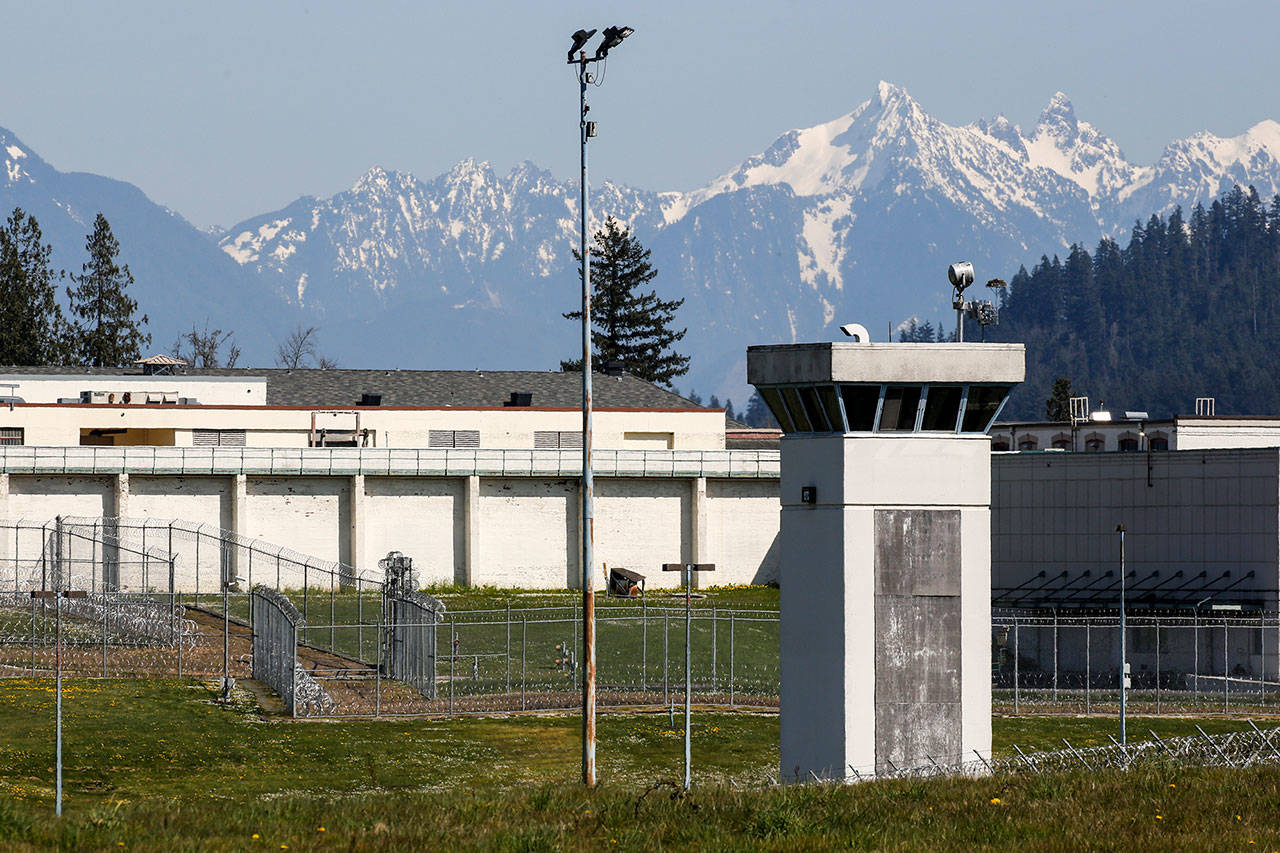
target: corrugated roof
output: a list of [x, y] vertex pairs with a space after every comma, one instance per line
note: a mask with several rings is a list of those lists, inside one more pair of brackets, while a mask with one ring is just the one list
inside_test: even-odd
[[[474, 407], [501, 407], [510, 400], [512, 393], [531, 393], [531, 407], [575, 408], [581, 405], [581, 377], [580, 373], [541, 371], [473, 371], [235, 368], [208, 368], [174, 367], [172, 376], [263, 377], [267, 382], [267, 405], [342, 408], [359, 405], [363, 393], [380, 394], [382, 406], [430, 407], [441, 406]], [[677, 394], [627, 374], [616, 376], [593, 374], [593, 402], [598, 408], [703, 409]], [[60, 375], [143, 375], [140, 368], [119, 368], [0, 366], [0, 374], [53, 376]]]

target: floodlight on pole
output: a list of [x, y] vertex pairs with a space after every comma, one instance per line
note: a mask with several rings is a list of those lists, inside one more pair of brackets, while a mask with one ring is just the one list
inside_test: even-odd
[[597, 82], [589, 69], [590, 64], [604, 59], [610, 50], [634, 32], [631, 27], [613, 27], [604, 29], [603, 40], [594, 57], [589, 57], [583, 48], [597, 30], [580, 29], [572, 34], [567, 64], [577, 66], [579, 89], [581, 336], [582, 356], [582, 490], [580, 535], [582, 543], [581, 562], [583, 597], [583, 729], [582, 760], [584, 784], [593, 788], [596, 782], [596, 673], [594, 593], [594, 490], [592, 462], [592, 382], [590, 256], [588, 240], [589, 201], [588, 192], [588, 140], [596, 136], [596, 122], [587, 120], [589, 107], [586, 101], [587, 84]]
[[624, 26], [613, 26], [605, 29], [602, 34], [603, 41], [597, 49], [595, 59], [598, 60], [606, 58], [610, 50], [620, 44], [625, 39], [635, 32], [632, 28]]
[[572, 34], [572, 44], [568, 52], [568, 61], [573, 63], [575, 54], [579, 52], [597, 31], [596, 29], [580, 29]]

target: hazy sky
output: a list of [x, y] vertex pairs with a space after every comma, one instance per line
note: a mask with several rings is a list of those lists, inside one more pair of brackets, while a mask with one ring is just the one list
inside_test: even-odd
[[870, 97], [881, 78], [903, 86], [933, 115], [955, 125], [1000, 112], [1027, 128], [1057, 89], [1067, 93], [1081, 116], [1115, 139], [1132, 160], [1151, 163], [1168, 140], [1204, 129], [1234, 136], [1264, 118], [1280, 118], [1280, 2], [883, 2], [555, 2], [204, 2], [0, 2], [0, 122], [60, 170], [94, 172], [132, 182], [199, 225], [229, 225], [307, 194], [322, 196], [344, 189], [373, 164], [433, 177], [467, 156], [489, 160], [500, 172], [527, 158], [564, 179], [576, 171], [576, 82], [564, 62], [570, 32], [580, 27], [633, 26], [637, 34], [613, 52], [604, 86], [590, 92], [601, 135], [592, 148], [592, 181], [606, 177], [648, 189], [691, 189], [764, 148], [783, 132], [835, 118]]

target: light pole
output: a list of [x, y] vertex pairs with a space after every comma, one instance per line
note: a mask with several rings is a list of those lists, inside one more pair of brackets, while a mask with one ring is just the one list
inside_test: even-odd
[[596, 677], [593, 546], [594, 526], [592, 452], [592, 361], [590, 319], [590, 280], [588, 230], [588, 140], [596, 135], [596, 123], [587, 120], [586, 86], [597, 81], [588, 68], [607, 58], [609, 51], [634, 32], [630, 27], [613, 26], [605, 29], [594, 56], [589, 57], [583, 48], [595, 34], [595, 29], [581, 29], [572, 34], [567, 57], [568, 64], [577, 66], [580, 100], [579, 123], [580, 160], [580, 228], [582, 377], [582, 511], [580, 531], [582, 541], [583, 637], [583, 736], [582, 759], [584, 784], [592, 788], [596, 781], [595, 756]]
[[1127, 743], [1126, 733], [1127, 691], [1129, 684], [1129, 666], [1127, 660], [1126, 635], [1125, 578], [1125, 541], [1126, 527], [1122, 524], [1118, 524], [1115, 531], [1119, 533], [1120, 551], [1120, 651], [1121, 665], [1120, 688], [1120, 741], [1122, 745]]

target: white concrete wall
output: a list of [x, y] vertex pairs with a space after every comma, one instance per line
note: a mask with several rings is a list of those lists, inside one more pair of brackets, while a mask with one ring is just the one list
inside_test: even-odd
[[[579, 480], [575, 477], [418, 475], [273, 476], [219, 472], [215, 474], [0, 475], [0, 518], [51, 521], [56, 515], [98, 518], [121, 513], [133, 522], [175, 519], [229, 530], [322, 561], [338, 561], [376, 575], [377, 561], [392, 549], [412, 556], [422, 582], [557, 588], [579, 585]], [[777, 579], [779, 509], [777, 480], [768, 477], [704, 478], [687, 476], [597, 477], [596, 522], [597, 586], [604, 587], [603, 563], [645, 573], [652, 587], [676, 586], [678, 577], [659, 571], [663, 562], [693, 560], [716, 563], [717, 572], [699, 579], [702, 584], [764, 583]], [[204, 541], [197, 560], [193, 543], [179, 536], [174, 542], [176, 587], [192, 591], [198, 567], [200, 592], [216, 592], [223, 569], [258, 582], [275, 582], [275, 560], [232, 549], [225, 554]], [[27, 543], [0, 543], [0, 562], [16, 549], [39, 557], [38, 536]], [[285, 565], [281, 579], [286, 586], [301, 586], [302, 573]], [[168, 539], [147, 539], [146, 546], [168, 549]], [[695, 505], [701, 505], [702, 521], [695, 519]], [[698, 483], [702, 483], [706, 497], [698, 500]], [[327, 586], [327, 576], [309, 580]]]
[[485, 479], [480, 482], [478, 517], [479, 522], [478, 555], [471, 583], [512, 586], [561, 588], [578, 585], [579, 577], [579, 482], [572, 479], [548, 479], [497, 480]]
[[709, 552], [717, 566], [716, 574], [702, 578], [703, 585], [758, 584], [778, 582], [779, 554], [780, 508], [777, 480], [712, 480], [707, 481]]
[[393, 549], [413, 557], [415, 570], [422, 584], [455, 582], [464, 572], [463, 515], [463, 488], [466, 480], [459, 478], [366, 477], [365, 541], [364, 554], [355, 555], [357, 567], [367, 571], [376, 571], [377, 561]]
[[6, 515], [9, 519], [50, 520], [57, 516], [110, 516], [115, 514], [113, 491], [114, 477], [72, 476], [27, 476], [16, 474], [10, 476], [9, 505]]
[[349, 559], [349, 532], [348, 517], [349, 483], [347, 478], [298, 477], [294, 478], [266, 478], [250, 477], [247, 482], [247, 521], [243, 531], [246, 535], [289, 548], [321, 560], [345, 562]]
[[[645, 575], [647, 588], [681, 586], [680, 572], [661, 572], [663, 563], [692, 561], [691, 490], [688, 480], [610, 479], [595, 479], [595, 555], [597, 566], [608, 565], [629, 569]], [[702, 583], [721, 581], [718, 572], [710, 580], [700, 579]], [[597, 588], [603, 588], [604, 578], [597, 579]]]

